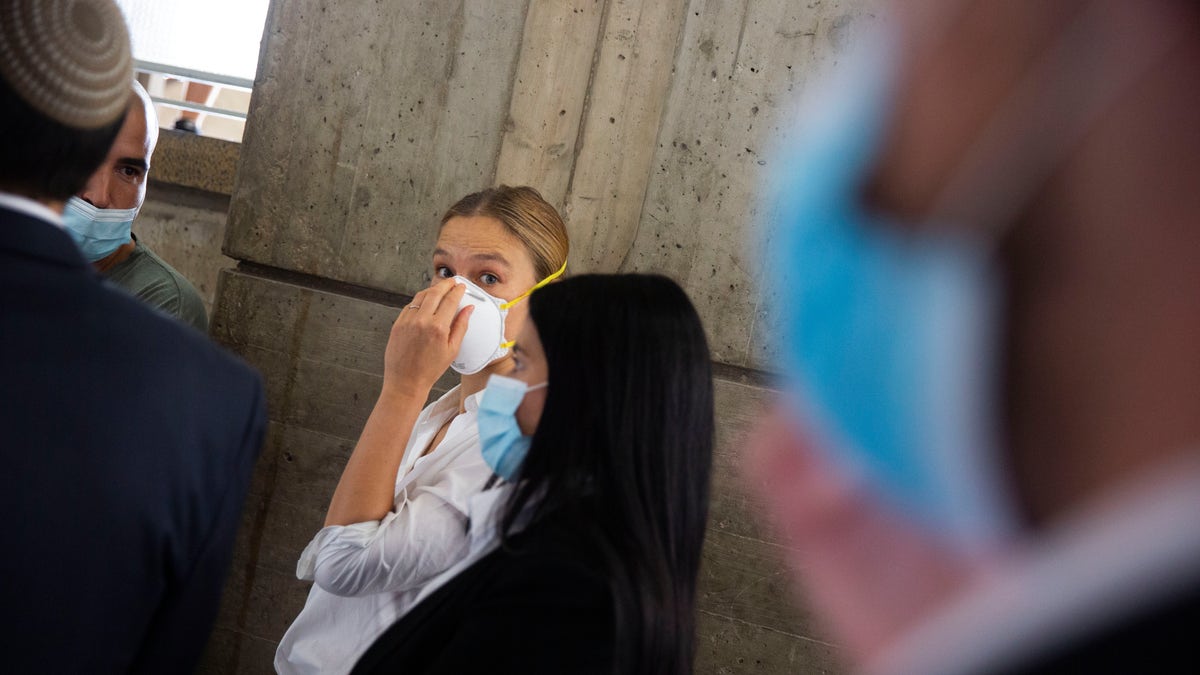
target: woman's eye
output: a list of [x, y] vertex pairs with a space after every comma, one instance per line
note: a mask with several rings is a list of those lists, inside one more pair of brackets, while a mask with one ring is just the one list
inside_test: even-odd
[[447, 267], [443, 266], [437, 266], [435, 269], [436, 276], [443, 279], [452, 278], [454, 275], [453, 271]]
[[483, 284], [488, 286], [497, 284], [500, 280], [496, 275], [489, 273], [483, 273], [479, 278]]

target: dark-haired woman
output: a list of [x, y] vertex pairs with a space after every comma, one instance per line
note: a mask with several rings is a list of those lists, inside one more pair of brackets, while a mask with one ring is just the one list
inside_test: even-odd
[[530, 314], [517, 339], [512, 373], [490, 377], [480, 408], [479, 423], [483, 456], [500, 479], [513, 487], [494, 514], [500, 537], [427, 585], [417, 605], [376, 641], [358, 662], [354, 673], [691, 673], [693, 656], [695, 589], [706, 520], [713, 433], [713, 407], [710, 358], [701, 323], [682, 289], [665, 277], [585, 275], [548, 286], [530, 296]]

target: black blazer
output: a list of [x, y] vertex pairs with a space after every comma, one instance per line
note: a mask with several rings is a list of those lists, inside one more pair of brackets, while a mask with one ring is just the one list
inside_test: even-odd
[[253, 371], [216, 347], [206, 336], [146, 306], [103, 281], [84, 260], [67, 234], [54, 225], [0, 206], [0, 516], [5, 520], [0, 529], [0, 669], [10, 673], [183, 673], [192, 671], [211, 630], [252, 470], [265, 430], [265, 412], [261, 381]]
[[561, 519], [549, 519], [512, 538], [509, 546], [489, 554], [430, 595], [380, 636], [361, 658], [351, 673], [358, 675], [385, 673], [465, 675], [471, 673], [519, 673], [532, 675], [611, 674], [614, 660], [613, 601], [608, 582], [601, 570], [596, 549], [575, 535], [580, 531]]

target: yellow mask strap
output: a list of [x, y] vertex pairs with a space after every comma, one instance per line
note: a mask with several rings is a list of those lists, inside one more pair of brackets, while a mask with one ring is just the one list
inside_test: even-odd
[[[505, 310], [509, 309], [520, 301], [528, 297], [531, 293], [544, 286], [563, 274], [565, 272], [567, 264], [565, 263], [555, 272], [539, 282], [523, 294], [507, 302], [500, 305], [500, 309]], [[509, 346], [512, 344], [507, 342], [504, 346]]]
[[[520, 301], [524, 299], [538, 289], [544, 286], [563, 274], [566, 270], [567, 264], [566, 262], [555, 272], [536, 284], [525, 293], [507, 302], [500, 305], [500, 309], [505, 310], [510, 308]], [[511, 348], [517, 342], [514, 340], [501, 343], [501, 347], [507, 349]]]

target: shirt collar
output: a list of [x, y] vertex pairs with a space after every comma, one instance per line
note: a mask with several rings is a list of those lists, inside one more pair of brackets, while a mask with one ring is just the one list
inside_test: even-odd
[[484, 390], [481, 390], [469, 396], [467, 396], [464, 402], [464, 407], [467, 412], [475, 412], [478, 410], [480, 401], [482, 397]]
[[11, 193], [0, 191], [0, 207], [20, 212], [31, 217], [46, 221], [59, 227], [63, 227], [62, 215], [57, 213], [42, 203], [29, 198]]
[[[436, 420], [450, 414], [456, 413], [458, 408], [458, 396], [462, 385], [460, 384], [449, 390], [430, 405], [428, 419]], [[483, 391], [479, 391], [466, 397], [463, 405], [466, 412], [473, 413], [478, 410]]]
[[[462, 385], [460, 384], [449, 390], [428, 407], [428, 413], [424, 418], [430, 421], [445, 421], [446, 417], [456, 414], [458, 409], [458, 396]], [[472, 413], [477, 412], [483, 392], [482, 390], [467, 397], [464, 403], [465, 412]]]
[[452, 388], [436, 400], [428, 410], [429, 413], [428, 418], [432, 421], [446, 416], [452, 414], [457, 409], [458, 397], [458, 392], [461, 386], [461, 384]]

